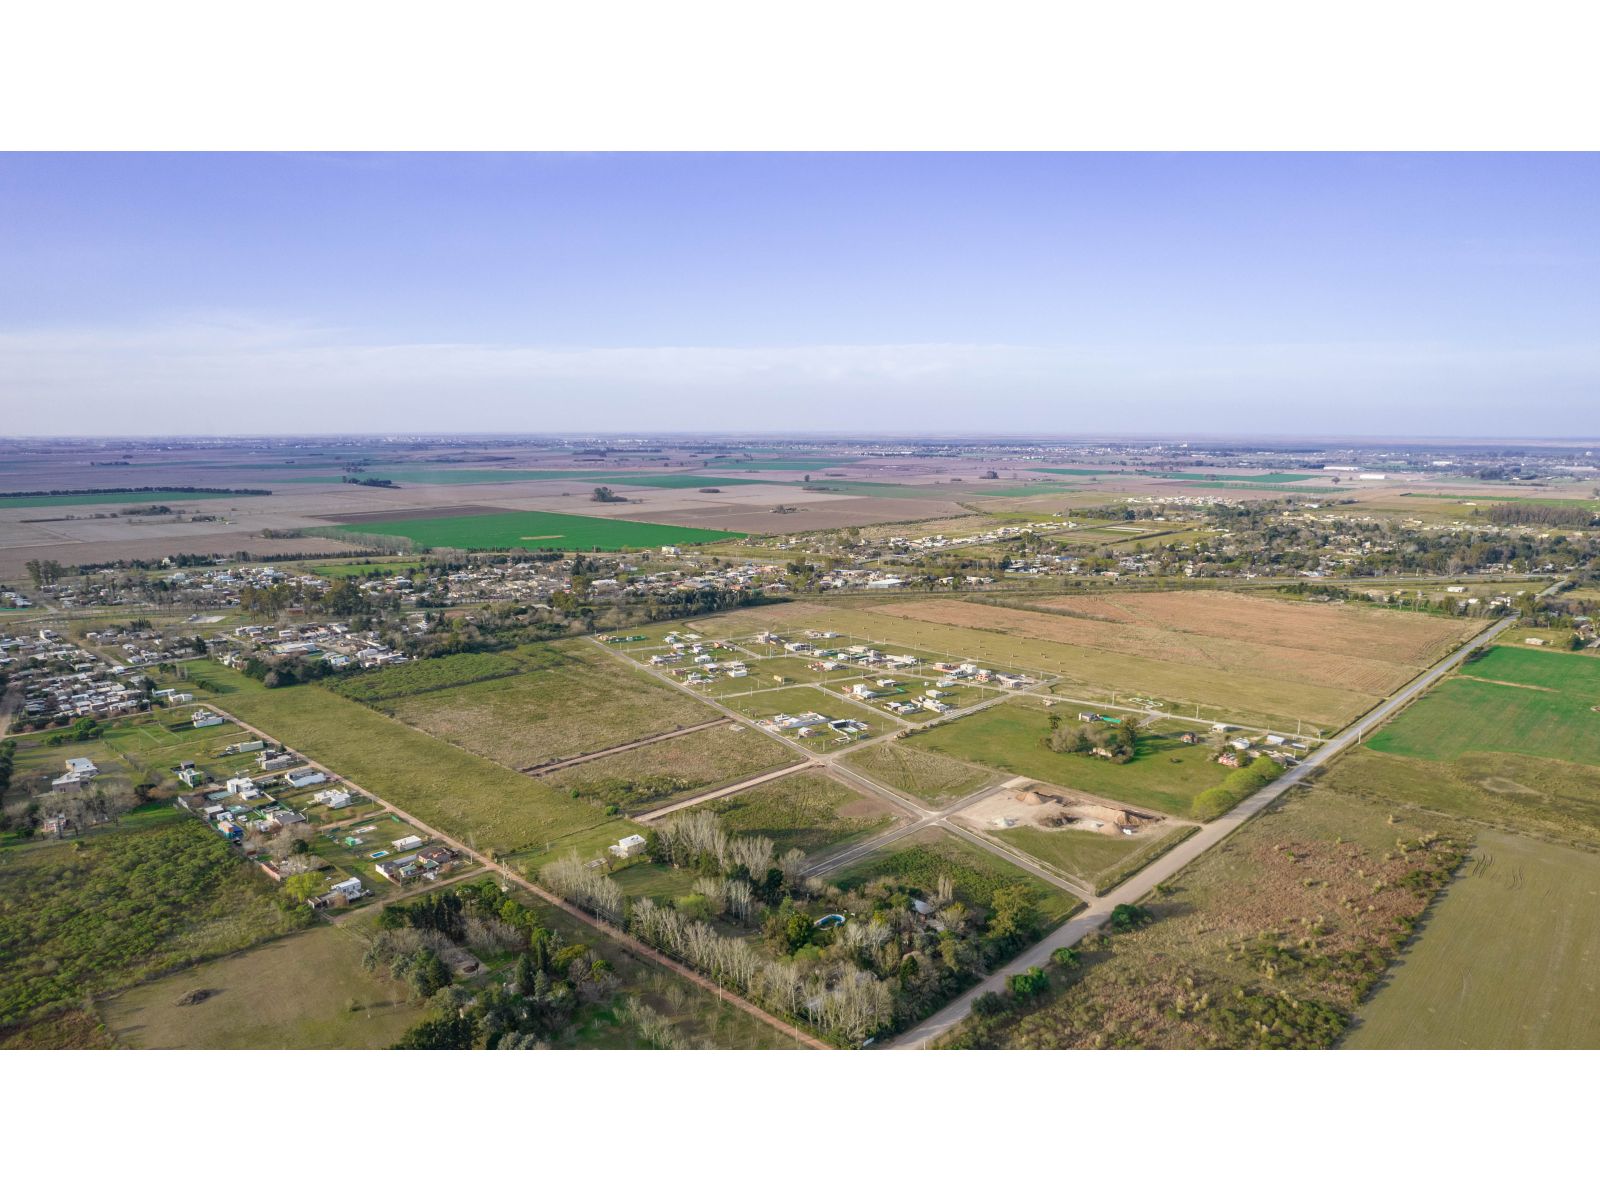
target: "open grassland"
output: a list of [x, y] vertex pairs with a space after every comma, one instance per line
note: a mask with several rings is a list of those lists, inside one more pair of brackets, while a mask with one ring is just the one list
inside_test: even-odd
[[[1253, 674], [1238, 669], [1233, 659], [1224, 655], [1204, 664], [1163, 658], [1160, 638], [1145, 640], [1137, 630], [1123, 635], [1125, 649], [1116, 651], [1015, 633], [997, 632], [984, 626], [1003, 626], [1034, 615], [1015, 609], [967, 602], [929, 601], [864, 607], [837, 606], [822, 621], [851, 637], [909, 647], [928, 659], [977, 660], [1059, 677], [1058, 692], [1089, 701], [1136, 694], [1211, 719], [1226, 718], [1243, 723], [1293, 728], [1298, 718], [1320, 729], [1341, 727], [1372, 706], [1379, 694], [1297, 680], [1260, 665]], [[939, 605], [974, 624], [963, 626], [923, 619], [910, 613], [927, 604]], [[1079, 625], [1100, 628], [1104, 623], [1084, 621]], [[1452, 625], [1452, 631], [1466, 632], [1466, 624]]]
[[1002, 779], [1001, 773], [914, 745], [905, 740], [876, 742], [842, 757], [842, 764], [870, 778], [935, 807], [941, 807]]
[[[1133, 760], [1123, 764], [1086, 754], [1057, 753], [1041, 743], [1050, 733], [1046, 711], [1037, 704], [1020, 700], [992, 707], [912, 736], [905, 743], [989, 768], [1006, 776], [1023, 776], [1071, 788], [1122, 803], [1150, 808], [1179, 817], [1191, 817], [1196, 795], [1227, 780], [1231, 770], [1212, 761], [1213, 752], [1205, 744], [1185, 745], [1170, 733], [1146, 734]], [[1067, 713], [1062, 720], [1075, 720], [1075, 714]]]
[[310, 910], [284, 906], [261, 874], [238, 860], [225, 842], [195, 820], [131, 824], [75, 843], [40, 840], [0, 850], [0, 962], [0, 1026], [34, 1020], [82, 1002], [94, 994], [131, 984], [166, 970], [225, 954], [307, 925]]
[[1098, 893], [1105, 892], [1194, 833], [1195, 826], [1177, 826], [1158, 835], [1130, 838], [1083, 830], [1042, 828], [1019, 825], [1008, 829], [988, 829], [981, 832], [1077, 879], [1086, 882]]
[[1600, 659], [1556, 651], [1497, 646], [1462, 666], [1459, 673], [1471, 677], [1546, 689], [1600, 703]]
[[191, 664], [191, 676], [204, 674], [216, 686], [215, 703], [279, 740], [346, 776], [426, 823], [489, 852], [509, 853], [516, 849], [549, 843], [602, 826], [614, 826], [596, 808], [523, 775], [315, 685], [270, 689], [216, 663]]
[[371, 704], [520, 673], [528, 667], [526, 660], [509, 655], [492, 653], [462, 653], [434, 659], [425, 659], [343, 675], [325, 685], [342, 696], [365, 703]]
[[859, 792], [817, 771], [804, 771], [773, 780], [711, 803], [724, 828], [732, 834], [769, 837], [780, 853], [795, 848], [813, 856], [824, 850], [838, 847], [890, 828], [900, 820], [899, 811], [884, 800]]
[[[381, 1049], [393, 1045], [420, 1017], [423, 1007], [406, 986], [361, 966], [366, 942], [348, 926], [323, 925], [237, 955], [194, 967], [126, 991], [99, 1006], [102, 1019], [119, 1045], [144, 1049]], [[200, 989], [212, 993], [202, 1004], [179, 1005], [180, 999]]]
[[1380, 659], [1335, 654], [1313, 649], [1163, 629], [1158, 626], [1029, 611], [950, 600], [929, 600], [894, 605], [893, 614], [956, 627], [1013, 635], [1248, 676], [1275, 677], [1294, 682], [1336, 687], [1372, 696], [1388, 695], [1416, 673], [1413, 669]]
[[342, 578], [374, 576], [409, 575], [424, 563], [425, 559], [388, 557], [380, 560], [365, 560], [358, 562], [309, 562], [302, 568], [312, 574], [330, 578]]
[[1297, 790], [1176, 875], [1165, 890], [1140, 902], [1154, 919], [1142, 927], [1087, 940], [1077, 968], [1052, 968], [1056, 989], [1044, 1003], [963, 1022], [943, 1044], [995, 1048], [1325, 1048], [1334, 1044], [1460, 859], [1465, 830], [1321, 786]]
[[343, 532], [406, 538], [420, 546], [479, 550], [516, 548], [602, 550], [653, 548], [669, 544], [697, 544], [744, 538], [743, 533], [570, 514], [530, 511], [465, 517], [373, 522], [335, 526], [317, 530], [322, 535], [336, 537]]
[[1518, 754], [1471, 751], [1444, 762], [1376, 751], [1369, 746], [1343, 754], [1329, 769], [1328, 778], [1344, 791], [1469, 819], [1491, 827], [1585, 845], [1600, 846], [1600, 767]]
[[1496, 752], [1600, 765], [1600, 716], [1593, 697], [1479, 680], [1468, 676], [1443, 680], [1368, 740], [1371, 748], [1391, 754], [1445, 762], [1471, 752]]
[[32, 496], [0, 496], [0, 509], [108, 505], [133, 506], [184, 501], [221, 500], [251, 500], [259, 497], [238, 496], [221, 493], [170, 491], [151, 491], [145, 492], [68, 493]]
[[845, 891], [888, 878], [931, 894], [942, 877], [950, 880], [956, 896], [970, 905], [989, 910], [997, 889], [1013, 886], [1028, 888], [1047, 925], [1055, 926], [1079, 906], [1073, 895], [1048, 885], [1024, 871], [961, 838], [937, 829], [916, 832], [849, 866], [828, 880]]
[[1600, 1049], [1600, 856], [1504, 833], [1482, 833], [1465, 867], [1427, 917], [1422, 935], [1391, 968], [1388, 977], [1358, 1014], [1358, 1021], [1343, 1044], [1358, 1049]]
[[559, 791], [576, 791], [580, 797], [599, 806], [616, 805], [629, 816], [646, 812], [688, 795], [796, 762], [800, 756], [772, 738], [742, 725], [729, 723], [606, 756], [546, 774], [541, 779]]
[[717, 715], [694, 698], [669, 687], [596, 646], [575, 640], [522, 648], [516, 654], [525, 661], [524, 673], [380, 703], [380, 709], [415, 727], [490, 760], [517, 769], [543, 765], [711, 720]]

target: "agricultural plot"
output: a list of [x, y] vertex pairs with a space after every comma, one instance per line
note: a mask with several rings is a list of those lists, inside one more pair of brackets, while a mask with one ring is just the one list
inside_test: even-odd
[[1556, 846], [1513, 835], [1490, 832], [1481, 834], [1467, 863], [1427, 918], [1423, 934], [1403, 955], [1364, 1007], [1343, 1046], [1357, 1049], [1600, 1049], [1600, 857], [1585, 851]]
[[950, 880], [958, 899], [985, 909], [992, 907], [997, 889], [1019, 885], [1029, 890], [1049, 927], [1059, 923], [1079, 906], [1073, 895], [1042, 883], [1032, 875], [954, 835], [935, 829], [914, 833], [882, 850], [844, 868], [828, 881], [846, 891], [866, 886], [879, 879], [889, 880], [930, 893], [935, 890], [941, 877]]
[[95, 493], [85, 492], [30, 496], [0, 496], [0, 509], [75, 506], [130, 506], [154, 504], [169, 504], [180, 501], [227, 500], [249, 499], [221, 493], [170, 491], [130, 492]]
[[497, 763], [517, 769], [540, 766], [658, 734], [703, 723], [717, 715], [692, 698], [661, 683], [597, 647], [577, 640], [519, 650], [527, 664], [524, 673], [382, 702], [380, 709], [423, 731]]
[[796, 762], [800, 756], [764, 734], [732, 722], [610, 755], [543, 775], [543, 781], [559, 790], [577, 793], [583, 799], [602, 807], [614, 805], [628, 815], [639, 815], [695, 793]]
[[336, 537], [345, 532], [405, 538], [422, 547], [450, 547], [465, 550], [509, 549], [513, 548], [602, 550], [641, 549], [670, 544], [699, 544], [745, 538], [744, 533], [569, 514], [529, 511], [512, 513], [449, 518], [385, 521], [340, 525], [317, 530], [322, 535]]
[[1499, 753], [1600, 765], [1600, 660], [1506, 647], [1496, 647], [1456, 677], [1443, 680], [1367, 741], [1374, 751], [1446, 762], [1468, 753]]
[[1032, 702], [1017, 701], [995, 706], [912, 736], [904, 744], [982, 766], [1008, 776], [1026, 776], [1127, 804], [1152, 808], [1175, 816], [1190, 817], [1196, 795], [1227, 780], [1231, 769], [1213, 762], [1213, 751], [1205, 744], [1185, 745], [1173, 733], [1156, 731], [1144, 738], [1134, 759], [1124, 764], [1089, 755], [1054, 752], [1041, 742], [1050, 734], [1046, 711]]
[[856, 790], [813, 770], [795, 773], [711, 802], [725, 829], [736, 835], [770, 837], [779, 853], [797, 848], [811, 857], [887, 830], [901, 821], [901, 814], [889, 802]]
[[842, 764], [876, 781], [935, 807], [940, 807], [1002, 780], [1001, 773], [926, 749], [907, 740], [880, 741], [841, 757]]

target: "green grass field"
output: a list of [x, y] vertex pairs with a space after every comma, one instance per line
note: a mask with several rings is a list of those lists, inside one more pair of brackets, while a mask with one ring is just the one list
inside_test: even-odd
[[1007, 829], [990, 829], [983, 832], [1044, 863], [1087, 883], [1098, 893], [1103, 893], [1195, 832], [1194, 826], [1179, 826], [1158, 837], [1122, 838], [1084, 830], [1051, 830], [1021, 825]]
[[942, 876], [950, 880], [958, 899], [987, 909], [997, 888], [1020, 884], [1030, 889], [1047, 924], [1053, 925], [1064, 919], [1080, 905], [1073, 895], [1045, 883], [1017, 867], [956, 836], [933, 828], [893, 842], [888, 848], [850, 865], [829, 880], [843, 890], [851, 890], [881, 878], [892, 878], [907, 886], [932, 892]]
[[507, 852], [552, 842], [591, 830], [613, 831], [619, 822], [603, 817], [597, 808], [523, 775], [315, 685], [270, 689], [215, 663], [194, 663], [190, 670], [215, 682], [214, 703], [370, 790], [422, 821], [488, 851]]
[[907, 743], [992, 769], [1008, 776], [1020, 775], [1076, 789], [1130, 805], [1143, 806], [1181, 817], [1191, 816], [1193, 800], [1201, 791], [1225, 781], [1230, 771], [1211, 760], [1212, 752], [1205, 744], [1185, 745], [1169, 734], [1147, 736], [1133, 761], [1120, 764], [1088, 755], [1056, 753], [1039, 743], [1049, 732], [1045, 710], [1031, 703], [1014, 702], [996, 706], [912, 736]]
[[98, 505], [128, 506], [201, 500], [250, 499], [221, 493], [199, 493], [176, 491], [152, 491], [144, 492], [72, 493], [36, 496], [0, 496], [0, 509]]
[[598, 474], [585, 476], [585, 482], [609, 485], [615, 487], [648, 487], [674, 490], [716, 487], [745, 486], [760, 483], [780, 483], [788, 481], [764, 479], [756, 476], [742, 477], [641, 472], [637, 473]]
[[1557, 653], [1496, 646], [1457, 677], [1443, 680], [1367, 741], [1371, 749], [1391, 754], [1446, 762], [1471, 752], [1500, 752], [1600, 766], [1600, 660]]
[[868, 777], [935, 807], [940, 807], [988, 785], [1000, 782], [1003, 777], [1001, 773], [916, 746], [905, 740], [876, 743], [841, 757], [842, 764]]
[[774, 780], [710, 803], [729, 833], [771, 838], [780, 854], [794, 847], [811, 856], [888, 829], [896, 823], [900, 815], [888, 802], [858, 792], [815, 771], [805, 771]]
[[518, 649], [515, 656], [526, 661], [525, 673], [380, 702], [380, 709], [415, 727], [484, 758], [514, 768], [538, 766], [715, 719], [718, 714], [690, 696], [669, 687], [584, 640], [569, 640]]
[[[398, 483], [411, 483], [425, 485], [448, 485], [571, 479], [587, 479], [590, 473], [582, 470], [502, 470], [487, 468], [440, 469], [410, 468], [386, 469], [380, 465], [362, 472], [363, 477], [388, 479]], [[337, 484], [342, 482], [344, 476], [336, 475], [290, 475], [269, 481], [280, 483]]]
[[490, 653], [461, 653], [434, 659], [426, 659], [345, 674], [326, 684], [330, 689], [347, 698], [372, 704], [517, 674], [527, 669], [527, 660], [507, 654]]
[[329, 578], [365, 577], [371, 575], [387, 575], [411, 574], [413, 570], [423, 564], [425, 560], [420, 558], [389, 558], [381, 560], [343, 563], [311, 562], [304, 567], [310, 573]]
[[1394, 965], [1342, 1044], [1353, 1049], [1600, 1049], [1600, 856], [1508, 834], [1483, 833], [1464, 868], [1426, 919], [1422, 935]]
[[701, 544], [747, 537], [742, 533], [579, 515], [533, 511], [476, 516], [375, 522], [333, 526], [318, 530], [318, 534], [337, 537], [341, 531], [406, 538], [423, 547], [447, 546], [465, 550], [524, 548], [620, 550], [630, 548], [649, 548], [673, 544]]
[[742, 725], [730, 723], [632, 749], [550, 773], [541, 778], [551, 786], [561, 790], [576, 789], [583, 798], [601, 806], [615, 804], [630, 815], [647, 812], [682, 797], [798, 761], [800, 756], [769, 736]]

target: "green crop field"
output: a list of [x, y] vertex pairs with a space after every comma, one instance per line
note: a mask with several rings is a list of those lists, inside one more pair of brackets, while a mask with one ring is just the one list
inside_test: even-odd
[[812, 472], [845, 466], [857, 460], [844, 458], [788, 459], [777, 458], [733, 461], [714, 461], [703, 464], [708, 470], [732, 470]]
[[1496, 752], [1600, 765], [1600, 660], [1512, 647], [1494, 647], [1485, 656], [1463, 668], [1463, 675], [1442, 681], [1367, 741], [1374, 751], [1446, 762], [1471, 752]]
[[423, 731], [493, 761], [514, 768], [539, 766], [715, 719], [718, 714], [690, 696], [669, 687], [596, 646], [578, 639], [521, 648], [514, 656], [526, 660], [525, 673], [380, 702], [379, 709]]
[[763, 480], [758, 477], [741, 477], [682, 474], [619, 473], [615, 474], [598, 474], [585, 476], [586, 482], [616, 486], [650, 487], [668, 489], [695, 489], [709, 487], [743, 486], [760, 483], [781, 483], [787, 481], [777, 480]]
[[1001, 773], [919, 747], [905, 740], [879, 742], [843, 756], [840, 763], [868, 777], [939, 808], [982, 787], [1000, 782], [1003, 777]]
[[904, 885], [931, 893], [942, 876], [950, 880], [959, 899], [988, 909], [998, 888], [1022, 884], [1029, 888], [1048, 926], [1060, 922], [1078, 907], [1078, 901], [1069, 893], [1039, 881], [1036, 877], [954, 835], [936, 829], [914, 833], [891, 844], [888, 848], [850, 865], [829, 880], [843, 890], [853, 890], [880, 878], [892, 878]]
[[[1089, 755], [1056, 753], [1040, 743], [1049, 732], [1045, 710], [1029, 702], [1015, 702], [995, 706], [907, 738], [913, 748], [923, 748], [981, 765], [1010, 776], [1022, 775], [1136, 806], [1143, 806], [1181, 817], [1190, 817], [1194, 798], [1205, 789], [1224, 782], [1231, 770], [1211, 761], [1212, 751], [1205, 744], [1185, 745], [1168, 733], [1145, 737], [1134, 760], [1121, 764]], [[1064, 714], [1063, 720], [1074, 720], [1074, 714]]]
[[112, 505], [135, 505], [210, 500], [247, 500], [252, 498], [219, 493], [172, 491], [73, 493], [33, 496], [0, 496], [0, 509], [69, 506]]
[[805, 771], [782, 777], [710, 803], [730, 834], [770, 837], [780, 854], [794, 847], [813, 856], [824, 850], [845, 845], [890, 828], [900, 819], [898, 811], [884, 800], [858, 792], [816, 771]]
[[[488, 484], [504, 482], [536, 481], [570, 479], [587, 479], [591, 473], [583, 470], [535, 470], [459, 469], [416, 469], [402, 468], [393, 470], [377, 467], [361, 472], [362, 477], [388, 479], [396, 482], [426, 485]], [[287, 476], [269, 481], [280, 483], [340, 484], [344, 477], [340, 475], [311, 475], [307, 476]]]
[[406, 538], [421, 546], [446, 546], [466, 550], [507, 549], [582, 549], [615, 550], [677, 544], [700, 544], [747, 537], [742, 533], [569, 514], [532, 511], [474, 516], [374, 522], [332, 526], [317, 530], [319, 534], [336, 537], [341, 531]]
[[1600, 1049], [1600, 856], [1508, 834], [1481, 833], [1470, 859], [1429, 915], [1422, 935], [1391, 968], [1385, 981], [1362, 1009], [1343, 1046], [1359, 1049]]
[[1305, 473], [1272, 472], [1260, 474], [1205, 473], [1199, 472], [1174, 472], [1153, 472], [1153, 477], [1166, 480], [1210, 481], [1225, 481], [1251, 483], [1267, 485], [1291, 483], [1324, 476]]

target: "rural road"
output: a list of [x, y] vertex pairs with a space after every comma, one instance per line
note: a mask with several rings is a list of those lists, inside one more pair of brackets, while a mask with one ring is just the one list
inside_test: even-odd
[[970, 1013], [973, 1001], [981, 994], [1002, 991], [1010, 974], [1046, 964], [1055, 949], [1072, 946], [1104, 925], [1117, 905], [1136, 903], [1154, 887], [1177, 874], [1334, 757], [1359, 741], [1478, 649], [1515, 623], [1516, 617], [1506, 617], [1481, 632], [1307, 756], [1305, 760], [1108, 893], [1089, 902], [1086, 908], [1033, 946], [923, 1022], [882, 1044], [895, 1049], [919, 1049], [951, 1030]]

